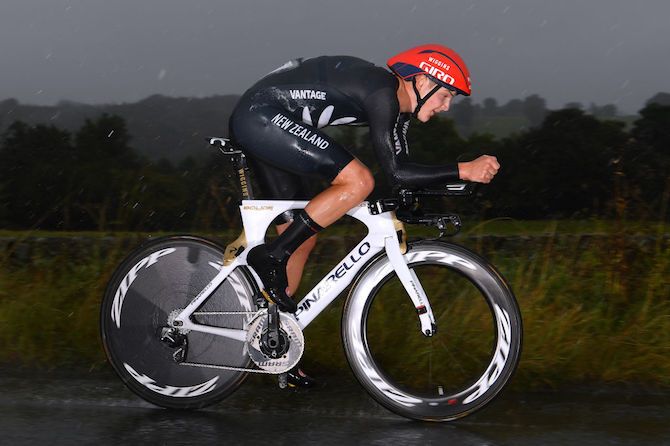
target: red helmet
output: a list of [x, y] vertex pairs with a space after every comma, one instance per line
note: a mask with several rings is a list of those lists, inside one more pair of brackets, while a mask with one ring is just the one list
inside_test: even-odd
[[433, 44], [427, 44], [410, 49], [390, 58], [387, 62], [388, 67], [396, 74], [403, 79], [408, 80], [420, 74], [424, 74], [439, 85], [468, 97], [471, 93], [471, 86], [469, 70], [459, 55], [451, 49], [441, 45]]

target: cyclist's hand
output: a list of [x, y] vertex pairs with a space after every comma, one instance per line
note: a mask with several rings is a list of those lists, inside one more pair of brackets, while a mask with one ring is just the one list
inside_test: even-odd
[[460, 180], [461, 179], [474, 182], [489, 183], [497, 173], [500, 167], [495, 156], [483, 155], [472, 161], [468, 162], [458, 163]]

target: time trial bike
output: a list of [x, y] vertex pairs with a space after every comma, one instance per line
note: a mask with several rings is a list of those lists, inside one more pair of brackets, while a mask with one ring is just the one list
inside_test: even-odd
[[161, 407], [195, 410], [221, 401], [239, 387], [250, 374], [277, 374], [280, 386], [286, 386], [286, 373], [298, 364], [306, 347], [305, 328], [352, 283], [342, 314], [341, 337], [347, 361], [360, 384], [380, 404], [399, 415], [417, 420], [448, 421], [468, 415], [492, 401], [509, 381], [519, 361], [522, 342], [522, 319], [514, 294], [502, 275], [485, 259], [463, 247], [437, 239], [407, 241], [404, 223], [434, 226], [442, 232], [461, 228], [459, 216], [450, 213], [424, 214], [421, 204], [427, 196], [470, 195], [472, 184], [456, 183], [430, 190], [400, 190], [391, 198], [361, 203], [346, 214], [366, 225], [368, 234], [299, 301], [296, 314], [281, 312], [262, 297], [263, 282], [246, 261], [248, 250], [265, 241], [266, 232], [277, 216], [287, 211], [304, 208], [306, 201], [253, 199], [246, 159], [242, 149], [225, 138], [211, 138], [209, 142], [230, 158], [239, 177], [243, 197], [240, 208], [243, 230], [240, 236], [226, 247], [197, 236], [171, 236], [150, 240], [131, 253], [115, 271], [107, 287], [101, 307], [101, 335], [108, 360], [124, 383], [141, 398]]

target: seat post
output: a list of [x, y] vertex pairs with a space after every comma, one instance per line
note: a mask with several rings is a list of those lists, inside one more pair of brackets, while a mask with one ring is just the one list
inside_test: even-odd
[[241, 188], [242, 196], [242, 200], [253, 200], [254, 196], [250, 179], [249, 170], [247, 161], [246, 156], [242, 153], [237, 153], [232, 158], [234, 168], [237, 172]]
[[253, 200], [254, 196], [250, 179], [248, 163], [246, 157], [241, 148], [234, 143], [231, 139], [220, 137], [208, 137], [207, 140], [210, 145], [217, 148], [222, 155], [230, 159], [234, 169], [237, 173], [241, 188], [242, 198], [244, 200]]

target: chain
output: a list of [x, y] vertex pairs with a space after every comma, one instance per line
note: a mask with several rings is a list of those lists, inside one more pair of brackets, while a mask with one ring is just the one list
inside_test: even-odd
[[255, 312], [237, 312], [215, 311], [202, 311], [200, 312], [195, 312], [191, 314], [194, 315], [198, 315], [196, 316], [203, 315], [254, 315], [258, 313], [257, 311]]
[[246, 372], [254, 373], [269, 374], [279, 374], [283, 372], [275, 373], [266, 370], [249, 368], [237, 367], [218, 365], [197, 363], [183, 362], [178, 365], [195, 367], [216, 369]]
[[[252, 373], [276, 375], [279, 375], [288, 371], [287, 369], [279, 372], [273, 372], [259, 368], [254, 368], [238, 367], [221, 365], [187, 362], [180, 362], [179, 365], [192, 367], [234, 371]], [[210, 311], [194, 312], [193, 315], [256, 315], [262, 310], [254, 312], [240, 312]], [[300, 357], [302, 357], [302, 352], [301, 350]]]

